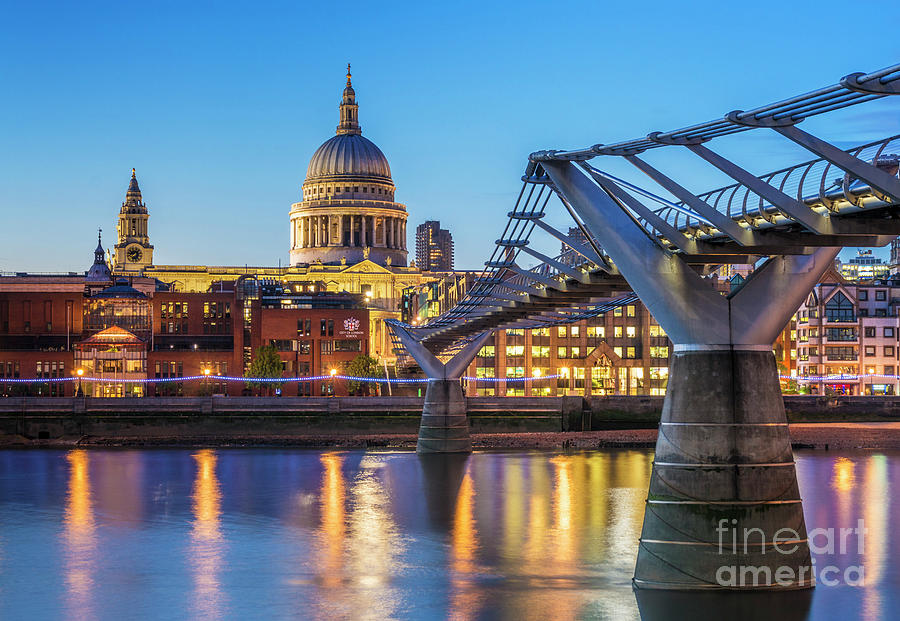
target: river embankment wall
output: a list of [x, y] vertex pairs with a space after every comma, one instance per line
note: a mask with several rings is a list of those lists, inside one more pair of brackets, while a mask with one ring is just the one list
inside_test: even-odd
[[[92, 436], [97, 437], [235, 437], [308, 435], [312, 434], [417, 433], [423, 406], [422, 397], [340, 397], [326, 398], [292, 397], [153, 397], [133, 399], [13, 397], [0, 399], [0, 435], [39, 439]], [[569, 396], [565, 397], [470, 397], [466, 399], [470, 426], [472, 433], [548, 432], [638, 428], [656, 428], [662, 407], [663, 396], [616, 396], [587, 398]], [[900, 397], [822, 397], [801, 395], [785, 397], [785, 408], [791, 421], [900, 420]]]

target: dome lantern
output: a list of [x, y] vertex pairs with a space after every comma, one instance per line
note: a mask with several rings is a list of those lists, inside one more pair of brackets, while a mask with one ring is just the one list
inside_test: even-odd
[[346, 86], [343, 92], [342, 101], [339, 107], [340, 111], [340, 121], [336, 131], [337, 135], [352, 134], [361, 135], [361, 129], [358, 122], [358, 107], [355, 96], [355, 92], [352, 86], [351, 78], [350, 63], [347, 64], [347, 81]]

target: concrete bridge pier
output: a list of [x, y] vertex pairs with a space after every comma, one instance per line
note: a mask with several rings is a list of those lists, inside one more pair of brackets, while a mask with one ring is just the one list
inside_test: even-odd
[[442, 453], [471, 453], [472, 447], [468, 424], [466, 400], [460, 381], [462, 376], [485, 342], [491, 336], [491, 330], [481, 333], [447, 361], [443, 362], [421, 344], [400, 324], [390, 323], [391, 328], [409, 353], [428, 376], [425, 400], [417, 444], [417, 454]]
[[840, 248], [824, 247], [802, 254], [770, 256], [736, 291], [724, 296], [677, 253], [656, 242], [612, 196], [617, 190], [583, 174], [569, 161], [547, 161], [540, 164], [674, 343], [674, 352], [662, 414], [633, 583], [639, 589], [686, 590], [732, 589], [736, 590], [801, 589], [814, 586], [806, 529], [772, 343], [806, 295], [833, 261]]

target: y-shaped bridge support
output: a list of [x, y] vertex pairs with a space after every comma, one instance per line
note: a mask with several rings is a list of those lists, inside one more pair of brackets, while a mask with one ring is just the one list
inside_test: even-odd
[[428, 376], [427, 388], [417, 444], [417, 453], [469, 453], [472, 449], [467, 417], [466, 399], [459, 380], [492, 332], [485, 331], [468, 344], [446, 363], [442, 362], [419, 342], [402, 325], [390, 324], [391, 328], [409, 353]]
[[[676, 255], [664, 250], [605, 192], [567, 161], [541, 163], [559, 189], [675, 344], [663, 410], [633, 584], [639, 588], [680, 589], [733, 588], [806, 588], [814, 585], [803, 513], [772, 344], [795, 310], [834, 259], [839, 248], [822, 248], [809, 255], [774, 256], [758, 269], [735, 294], [725, 298]], [[752, 573], [741, 573], [743, 567], [753, 567]]]

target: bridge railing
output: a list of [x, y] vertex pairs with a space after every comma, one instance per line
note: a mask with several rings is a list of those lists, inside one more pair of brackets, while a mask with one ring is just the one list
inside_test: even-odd
[[[819, 158], [772, 172], [758, 177], [768, 184], [812, 207], [833, 212], [839, 211], [841, 206], [864, 207], [864, 198], [872, 196], [880, 198], [870, 186], [823, 159]], [[732, 219], [745, 221], [748, 225], [764, 227], [781, 216], [780, 211], [758, 194], [742, 184], [736, 183], [700, 194], [699, 198]], [[900, 148], [900, 135], [854, 147], [846, 151], [850, 155], [871, 163], [897, 176]], [[667, 205], [654, 211], [679, 230], [701, 230], [707, 223], [691, 213], [685, 202], [677, 201], [682, 210]]]

